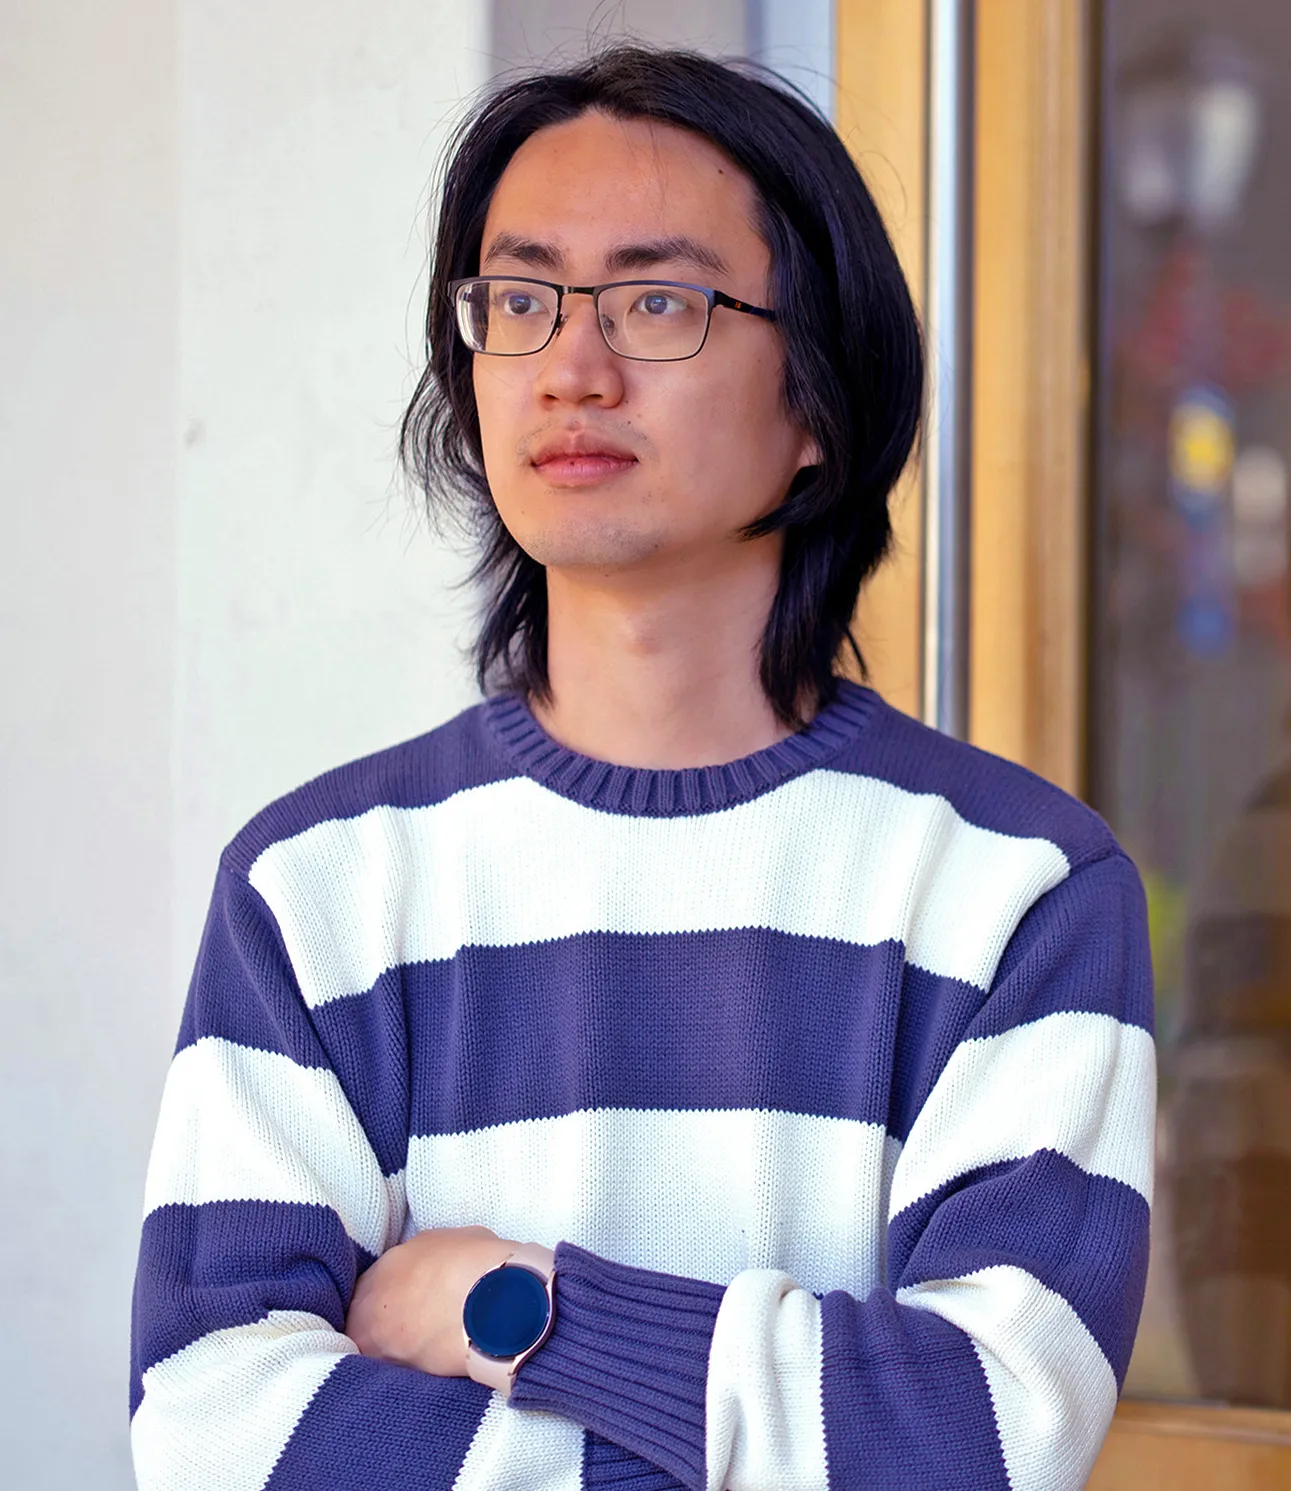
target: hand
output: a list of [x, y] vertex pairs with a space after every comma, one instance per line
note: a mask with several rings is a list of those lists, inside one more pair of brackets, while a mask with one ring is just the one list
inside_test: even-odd
[[462, 1314], [466, 1295], [483, 1274], [500, 1265], [519, 1244], [500, 1238], [483, 1226], [426, 1230], [386, 1251], [359, 1280], [346, 1318], [345, 1331], [362, 1353], [445, 1377], [468, 1376]]

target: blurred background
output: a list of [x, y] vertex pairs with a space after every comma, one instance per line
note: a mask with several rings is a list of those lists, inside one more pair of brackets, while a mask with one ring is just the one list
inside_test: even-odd
[[[397, 421], [417, 374], [429, 209], [438, 154], [465, 101], [497, 75], [625, 34], [768, 62], [834, 117], [881, 205], [919, 299], [925, 274], [928, 8], [921, 0], [317, 0], [10, 1], [0, 9], [0, 636], [0, 1127], [4, 1349], [0, 1359], [0, 1479], [12, 1488], [131, 1487], [125, 1406], [129, 1296], [151, 1130], [220, 847], [260, 805], [324, 768], [432, 727], [475, 698], [462, 650], [472, 628], [465, 556], [427, 531], [393, 472]], [[1160, 1174], [1148, 1299], [1119, 1419], [1092, 1484], [1100, 1487], [1291, 1486], [1291, 604], [1287, 473], [1291, 440], [1291, 8], [1280, 0], [981, 0], [975, 26], [970, 738], [1079, 792], [1106, 816], [1142, 870], [1150, 901], [1162, 1062]], [[857, 620], [877, 688], [918, 712], [922, 527], [916, 468], [896, 496], [899, 554], [864, 596]]]

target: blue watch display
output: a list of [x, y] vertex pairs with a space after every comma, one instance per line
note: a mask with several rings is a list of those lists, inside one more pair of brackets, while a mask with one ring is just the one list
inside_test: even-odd
[[489, 1357], [505, 1359], [514, 1357], [526, 1351], [541, 1339], [550, 1319], [550, 1303], [544, 1281], [527, 1268], [504, 1265], [484, 1274], [475, 1284], [466, 1298], [463, 1309], [463, 1325], [466, 1335], [478, 1351]]

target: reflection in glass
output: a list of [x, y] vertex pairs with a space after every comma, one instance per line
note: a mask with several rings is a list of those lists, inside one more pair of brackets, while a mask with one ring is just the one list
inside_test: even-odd
[[1141, 867], [1149, 896], [1162, 1063], [1159, 1179], [1147, 1304], [1126, 1390], [1291, 1408], [1291, 619], [1287, 465], [1291, 455], [1291, 201], [1281, 164], [1291, 156], [1291, 5], [1125, 0], [1105, 10], [1107, 59], [1102, 286], [1104, 326], [1099, 445], [1094, 772], [1097, 801]]
[[1172, 1129], [1175, 1266], [1185, 1331], [1197, 1384], [1206, 1397], [1291, 1408], [1291, 763], [1290, 759], [1253, 796], [1247, 808], [1225, 834], [1193, 893], [1188, 923], [1183, 996], [1172, 1064], [1175, 1092], [1168, 1116]]

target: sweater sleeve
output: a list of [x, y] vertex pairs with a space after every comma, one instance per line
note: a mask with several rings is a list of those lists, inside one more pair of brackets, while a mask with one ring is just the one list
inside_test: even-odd
[[[406, 1214], [400, 1164], [382, 1166], [343, 1082], [320, 1040], [293, 977], [272, 916], [243, 877], [222, 867], [206, 926], [175, 1056], [165, 1087], [146, 1185], [145, 1218], [135, 1287], [131, 1384], [132, 1446], [140, 1491], [306, 1491], [367, 1491], [378, 1484], [431, 1489], [453, 1486], [489, 1401], [487, 1390], [465, 1379], [443, 1379], [361, 1356], [342, 1330], [357, 1276], [382, 1250], [399, 1240]], [[383, 1077], [397, 1084], [398, 1057], [386, 1051]]]
[[893, 1166], [887, 1205], [886, 1285], [861, 1298], [838, 1290], [819, 1298], [782, 1271], [749, 1269], [725, 1288], [626, 1267], [566, 1244], [557, 1249], [557, 1324], [547, 1344], [523, 1367], [510, 1403], [558, 1412], [671, 1475], [691, 1491], [790, 1491], [935, 1487], [942, 1491], [1075, 1491], [1084, 1485], [1111, 1419], [1133, 1343], [1146, 1277], [1155, 1098], [1150, 965], [1142, 890], [1132, 865], [1118, 853], [1077, 871], [1033, 906], [1009, 941], [984, 1004], [929, 1081]]

